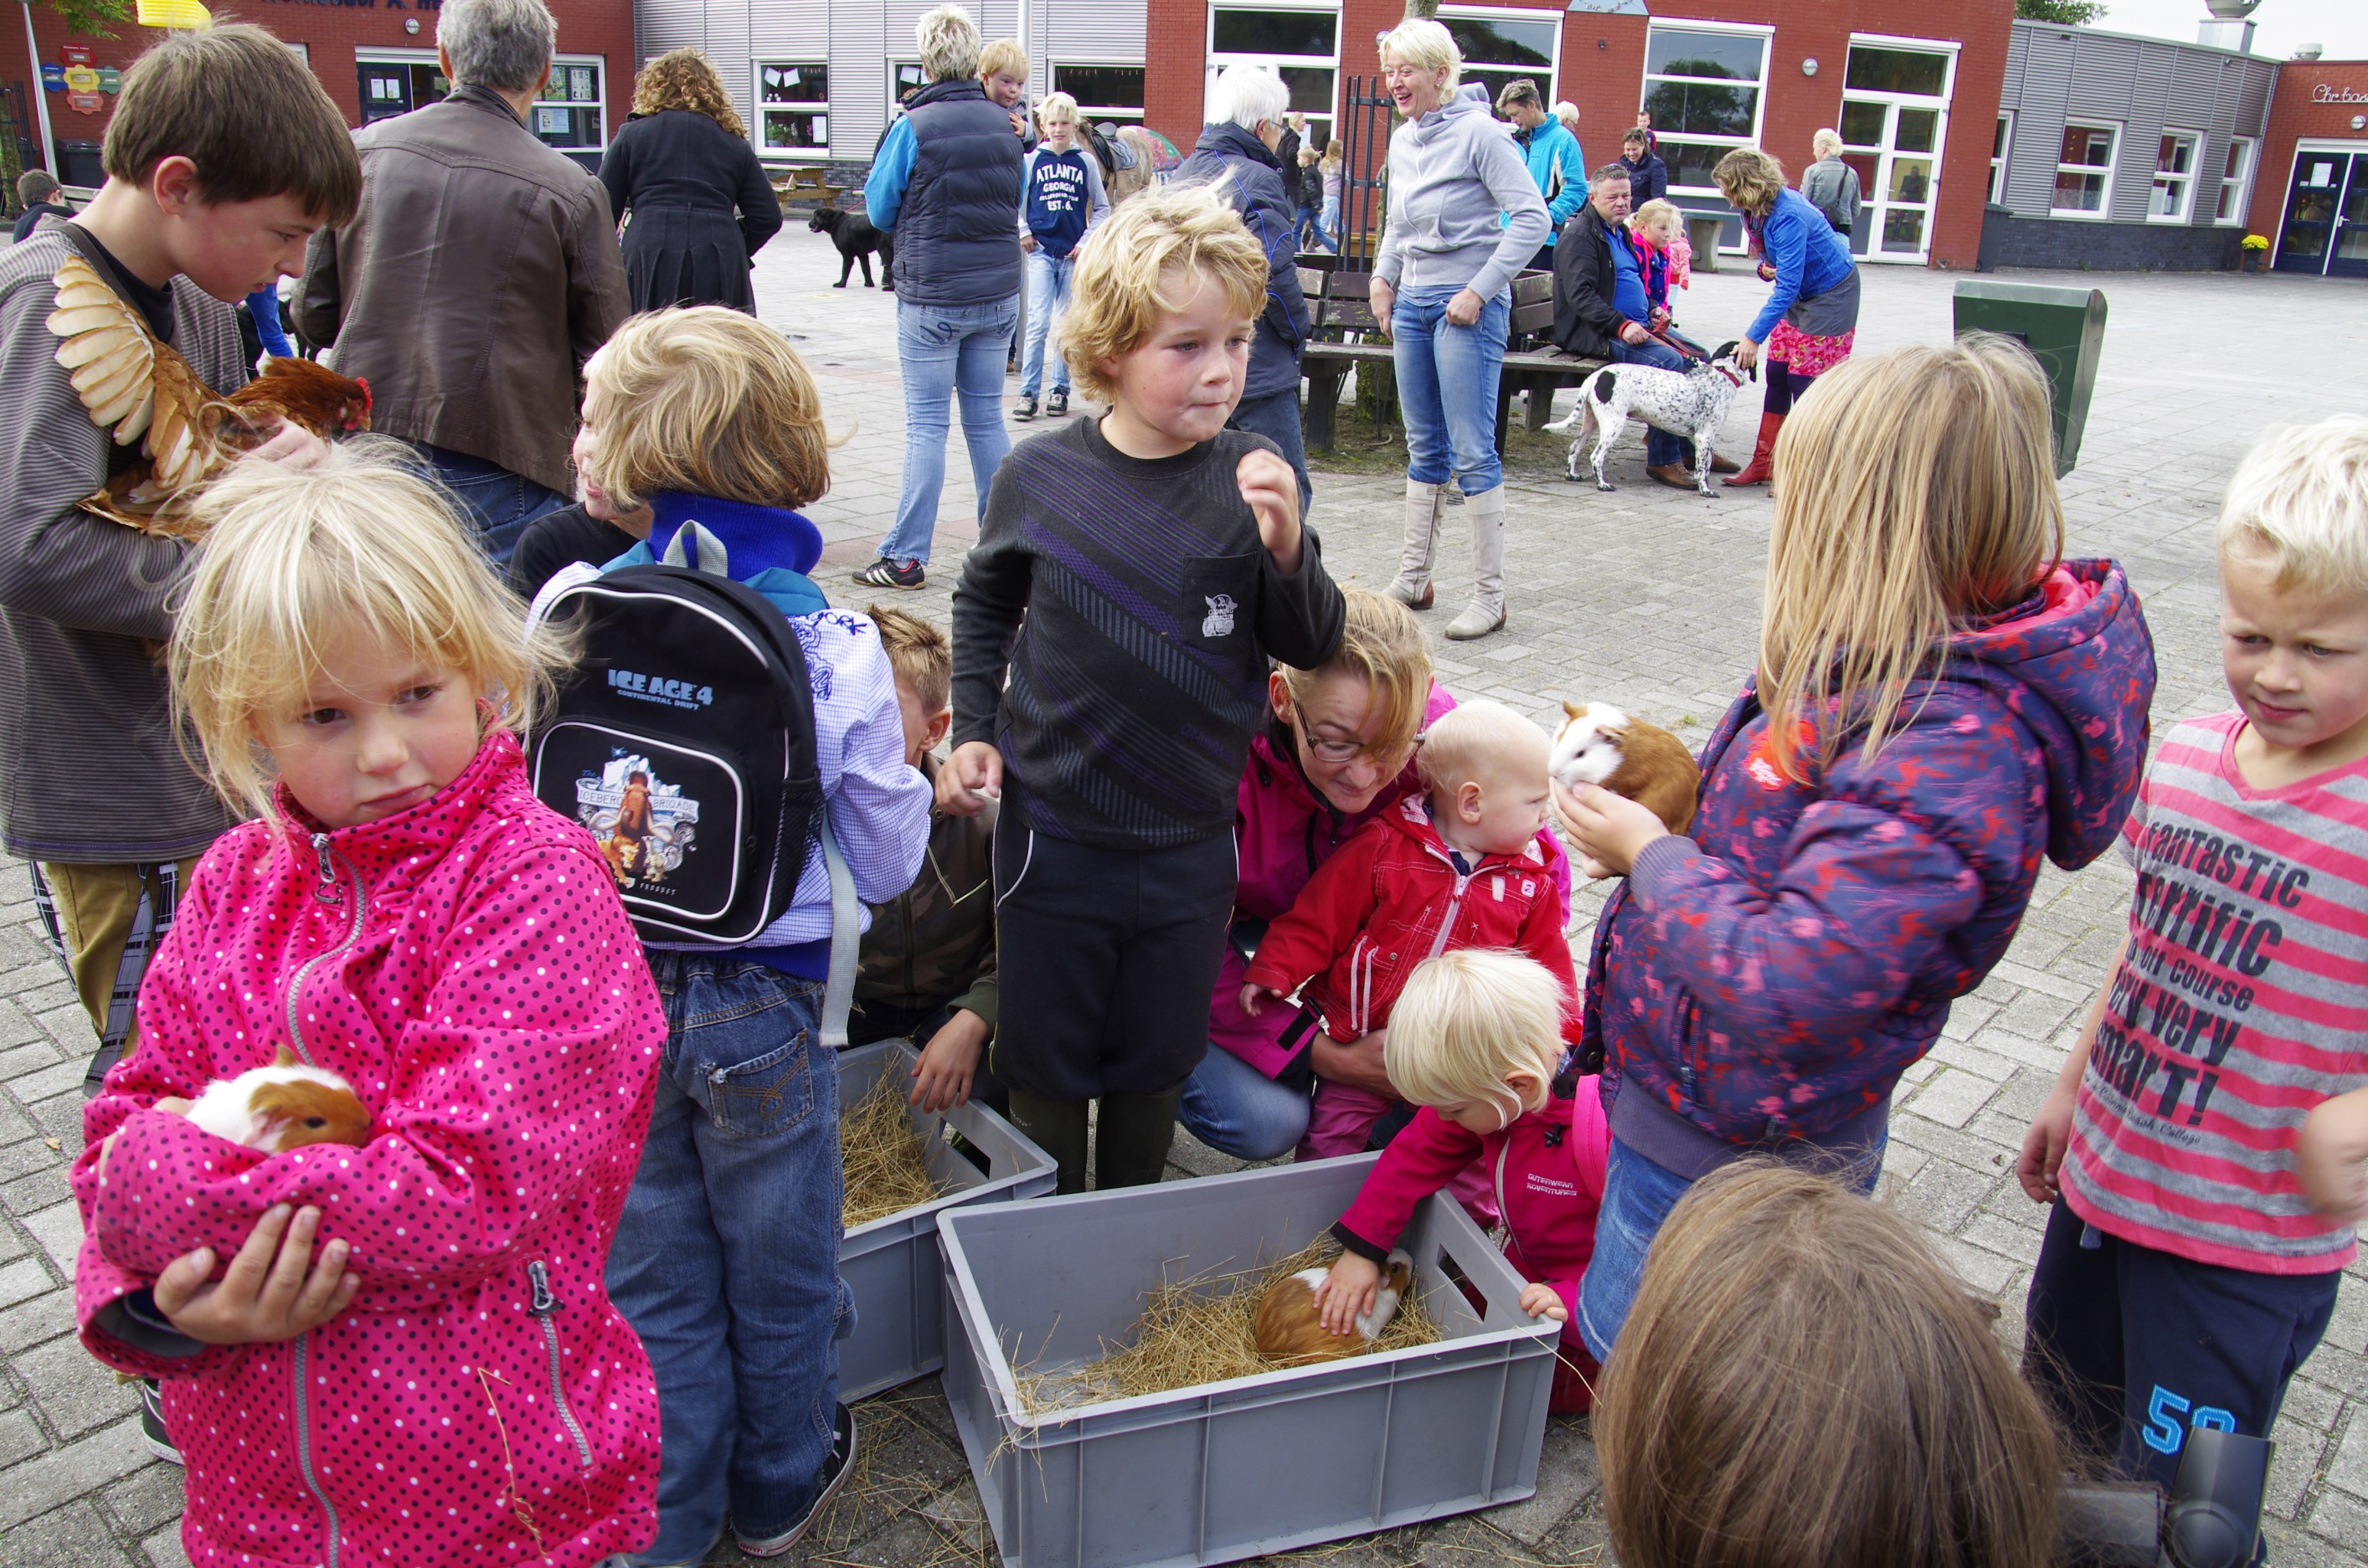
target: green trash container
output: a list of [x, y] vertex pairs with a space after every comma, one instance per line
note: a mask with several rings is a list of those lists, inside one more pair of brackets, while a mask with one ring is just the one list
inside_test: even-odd
[[2012, 337], [2033, 351], [2049, 380], [2057, 477], [2065, 476], [2076, 465], [2100, 357], [2107, 311], [2103, 291], [1970, 278], [1955, 284], [1952, 324], [1957, 335], [1980, 330]]

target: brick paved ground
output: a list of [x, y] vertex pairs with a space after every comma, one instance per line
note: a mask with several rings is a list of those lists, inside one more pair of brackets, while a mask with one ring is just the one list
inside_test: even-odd
[[[2368, 290], [2283, 278], [2094, 276], [2112, 300], [2112, 320], [2081, 467], [2065, 484], [2074, 551], [2119, 556], [2147, 602], [2162, 665], [2156, 724], [2226, 705], [2215, 659], [2210, 523], [2225, 477], [2248, 438], [2267, 423], [2368, 405]], [[91, 1041], [68, 989], [38, 943], [24, 875], [0, 867], [0, 1564], [177, 1564], [178, 1473], [141, 1452], [131, 1395], [75, 1346], [67, 1285], [79, 1231], [63, 1173], [79, 1140], [79, 1075]], [[1760, 492], [1707, 501], [1646, 486], [1634, 437], [1614, 465], [1614, 496], [1553, 481], [1517, 481], [1508, 509], [1512, 624], [1496, 639], [1440, 651], [1440, 671], [1460, 694], [1493, 696], [1543, 717], [1564, 695], [1614, 700], [1702, 737], [1751, 661], [1770, 505]], [[1893, 1120], [1885, 1189], [1918, 1217], [1972, 1285], [2002, 1305], [2001, 1334], [2013, 1344], [2041, 1219], [2010, 1180], [2013, 1153], [2116, 943], [2131, 879], [2116, 857], [2077, 875], [2047, 872], [2008, 960], [1954, 1011], [1942, 1043], [1907, 1076]], [[797, 335], [848, 439], [832, 494], [814, 510], [832, 542], [821, 577], [842, 603], [871, 597], [847, 582], [894, 511], [903, 426], [890, 301], [876, 292], [824, 288], [837, 266], [826, 244], [793, 225], [759, 259], [765, 319]], [[2326, 1342], [2296, 1380], [2280, 1426], [2269, 1514], [2274, 1562], [2315, 1566], [2368, 1562], [2368, 1271], [2354, 1266]], [[868, 1462], [804, 1560], [903, 1565], [985, 1560], [975, 1499], [933, 1380], [862, 1406]], [[1554, 1424], [1534, 1501], [1326, 1551], [1340, 1564], [1605, 1562], [1597, 1471], [1583, 1424]], [[1319, 477], [1316, 517], [1335, 573], [1378, 585], [1395, 562], [1398, 507], [1391, 483]], [[1861, 349], [1945, 338], [1948, 276], [1870, 268]], [[929, 587], [912, 601], [939, 618], [974, 515], [964, 462], [953, 453]], [[1759, 302], [1759, 286], [1732, 274], [1702, 278], [1683, 306], [1689, 329], [1710, 341], [1735, 335]], [[1230, 1163], [1182, 1142], [1175, 1175], [1212, 1172]], [[1733, 442], [1748, 441], [1757, 402], [1746, 394], [1728, 426]], [[1584, 899], [1574, 939], [1584, 939], [1600, 897]]]

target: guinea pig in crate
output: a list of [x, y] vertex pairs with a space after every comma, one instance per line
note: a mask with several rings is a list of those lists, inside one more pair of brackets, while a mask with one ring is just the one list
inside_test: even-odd
[[184, 1113], [197, 1126], [242, 1146], [277, 1153], [309, 1145], [332, 1142], [359, 1147], [368, 1143], [371, 1116], [342, 1076], [303, 1064], [284, 1046], [272, 1065], [250, 1070], [231, 1080], [213, 1080]]
[[1310, 1267], [1279, 1279], [1268, 1287], [1258, 1305], [1254, 1341], [1261, 1357], [1290, 1364], [1306, 1364], [1364, 1353], [1387, 1327], [1412, 1282], [1412, 1259], [1406, 1252], [1392, 1251], [1378, 1285], [1373, 1308], [1358, 1317], [1355, 1334], [1334, 1335], [1323, 1325], [1317, 1290], [1330, 1274], [1329, 1267]]
[[1550, 774], [1567, 787], [1590, 782], [1645, 806], [1659, 817], [1671, 834], [1684, 835], [1695, 815], [1701, 774], [1693, 756], [1673, 733], [1603, 703], [1575, 704], [1564, 702], [1567, 720], [1556, 735], [1550, 753]]

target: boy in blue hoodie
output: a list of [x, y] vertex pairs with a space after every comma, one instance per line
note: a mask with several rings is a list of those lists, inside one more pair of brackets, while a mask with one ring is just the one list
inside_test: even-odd
[[[1023, 167], [1019, 237], [1028, 273], [1027, 296], [1030, 307], [1021, 371], [1021, 398], [1013, 417], [1026, 421], [1036, 417], [1049, 330], [1054, 310], [1066, 302], [1076, 255], [1087, 233], [1110, 210], [1097, 164], [1076, 146], [1076, 104], [1070, 95], [1057, 91], [1046, 96], [1036, 110], [1043, 139], [1028, 155]], [[1051, 353], [1053, 387], [1045, 412], [1058, 417], [1067, 413], [1070, 374], [1057, 347]]]
[[[823, 857], [810, 846], [791, 908], [752, 943], [734, 949], [646, 948], [670, 1028], [649, 1134], [609, 1262], [608, 1288], [641, 1339], [656, 1374], [663, 1421], [658, 1538], [636, 1561], [651, 1566], [704, 1562], [729, 1517], [741, 1551], [764, 1558], [789, 1551], [844, 1482], [855, 1456], [854, 1420], [837, 1398], [837, 1342], [852, 1324], [851, 1302], [837, 1270], [842, 1193], [836, 1061], [820, 1044], [820, 1011], [831, 959], [832, 902]], [[831, 608], [809, 575], [823, 546], [818, 529], [796, 510], [827, 489], [829, 446], [818, 392], [800, 358], [777, 332], [732, 309], [704, 307], [632, 318], [588, 363], [578, 465], [615, 506], [619, 525], [647, 537], [606, 570], [664, 560], [721, 571], [761, 593], [791, 620], [810, 671], [816, 757], [828, 824], [864, 904], [885, 903], [910, 886], [926, 852], [930, 787], [906, 757], [892, 667], [869, 619]], [[536, 598], [538, 613], [559, 593], [605, 570], [579, 562], [561, 569]]]

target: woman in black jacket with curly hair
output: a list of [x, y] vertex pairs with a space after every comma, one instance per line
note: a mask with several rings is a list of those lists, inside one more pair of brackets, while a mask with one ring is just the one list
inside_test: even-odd
[[627, 222], [621, 246], [632, 307], [638, 312], [671, 305], [719, 304], [755, 314], [750, 259], [782, 225], [780, 203], [712, 66], [698, 49], [685, 48], [667, 52], [643, 68], [637, 77], [632, 116], [606, 153], [599, 173], [614, 211]]

